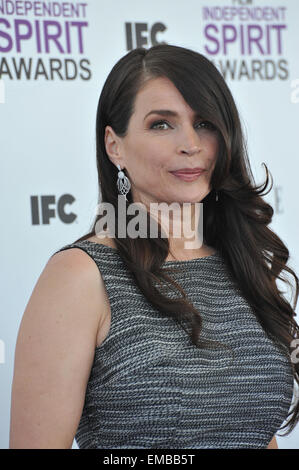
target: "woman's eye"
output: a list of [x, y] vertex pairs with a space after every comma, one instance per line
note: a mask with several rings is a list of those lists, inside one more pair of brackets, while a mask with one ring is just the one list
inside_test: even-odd
[[156, 121], [152, 124], [150, 128], [153, 129], [159, 129], [159, 128], [163, 130], [166, 128], [163, 129], [162, 127], [156, 127], [158, 126], [162, 126], [160, 125], [166, 124], [168, 126], [170, 125], [165, 121], [163, 121], [159, 120], [161, 121]]
[[[151, 125], [150, 129], [166, 130], [165, 126], [164, 128], [161, 126], [165, 125], [170, 126], [166, 121], [160, 120], [161, 121], [156, 121]], [[207, 121], [200, 121], [202, 122], [198, 123], [197, 127], [211, 130], [215, 130], [216, 128], [211, 122]]]
[[199, 123], [198, 127], [202, 127], [210, 130], [216, 130], [216, 128], [211, 122], [207, 121], [203, 121]]

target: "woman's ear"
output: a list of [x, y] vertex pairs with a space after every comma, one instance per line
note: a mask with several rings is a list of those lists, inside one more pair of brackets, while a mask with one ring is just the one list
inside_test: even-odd
[[111, 126], [106, 126], [105, 131], [105, 144], [106, 152], [111, 162], [115, 165], [119, 164], [122, 166], [121, 156], [120, 151], [120, 144], [118, 136], [116, 135]]

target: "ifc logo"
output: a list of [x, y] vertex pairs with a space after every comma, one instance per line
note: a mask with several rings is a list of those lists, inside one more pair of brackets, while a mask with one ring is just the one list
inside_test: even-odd
[[148, 46], [150, 45], [152, 46], [160, 44], [166, 44], [166, 42], [162, 42], [158, 41], [157, 37], [158, 33], [164, 32], [167, 28], [163, 23], [160, 22], [154, 23], [150, 28], [147, 23], [131, 23], [127, 22], [125, 25], [126, 42], [128, 51], [138, 47]]
[[[75, 198], [70, 194], [65, 194], [60, 197], [56, 203], [55, 195], [31, 196], [30, 200], [31, 204], [31, 211], [32, 225], [50, 224], [50, 219], [56, 217], [56, 211], [59, 218], [63, 223], [69, 224], [73, 222], [78, 216], [72, 212], [67, 214], [65, 211], [65, 206], [74, 202]], [[50, 205], [55, 206], [50, 209]]]

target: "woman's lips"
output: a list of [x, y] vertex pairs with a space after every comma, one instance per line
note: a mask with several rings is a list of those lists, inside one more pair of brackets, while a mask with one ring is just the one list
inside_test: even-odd
[[190, 182], [195, 180], [206, 170], [200, 170], [202, 171], [184, 173], [182, 172], [169, 172], [178, 178], [185, 181]]

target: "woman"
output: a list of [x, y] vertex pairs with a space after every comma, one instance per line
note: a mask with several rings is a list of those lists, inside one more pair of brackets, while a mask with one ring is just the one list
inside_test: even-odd
[[[298, 278], [286, 264], [289, 257], [287, 248], [268, 226], [272, 219], [273, 208], [261, 198], [269, 179], [262, 188], [254, 185], [236, 106], [223, 77], [208, 59], [196, 52], [178, 46], [160, 45], [148, 49], [138, 48], [128, 53], [114, 66], [103, 87], [97, 110], [97, 163], [101, 204], [108, 203], [115, 209], [115, 228], [125, 221], [128, 228], [135, 212], [118, 212], [120, 203], [127, 209], [133, 204], [142, 205], [147, 222], [154, 221], [159, 229], [157, 237], [151, 237], [147, 228], [146, 237], [123, 236], [107, 222], [103, 228], [104, 213], [98, 214], [90, 232], [73, 243], [63, 247], [50, 258], [37, 283], [24, 313], [17, 341], [12, 399], [10, 447], [70, 448], [75, 436], [80, 448], [276, 448], [275, 434], [288, 417], [288, 432], [298, 423], [298, 402], [291, 406], [294, 382], [298, 383], [298, 365], [291, 360], [291, 341], [298, 336], [298, 327], [293, 317], [298, 295]], [[296, 295], [293, 309], [274, 283], [283, 270], [293, 274], [296, 284]], [[174, 203], [175, 208], [170, 217], [173, 224], [167, 235], [168, 207]], [[190, 220], [197, 227], [203, 215], [202, 233], [188, 229]], [[187, 229], [181, 237], [174, 236], [174, 229], [180, 223]], [[150, 209], [154, 203], [166, 203], [161, 212]], [[186, 169], [202, 168], [192, 178]], [[186, 202], [191, 210], [187, 216], [181, 209]], [[192, 245], [186, 245], [192, 233], [196, 235]], [[102, 230], [106, 237], [97, 236]]]

